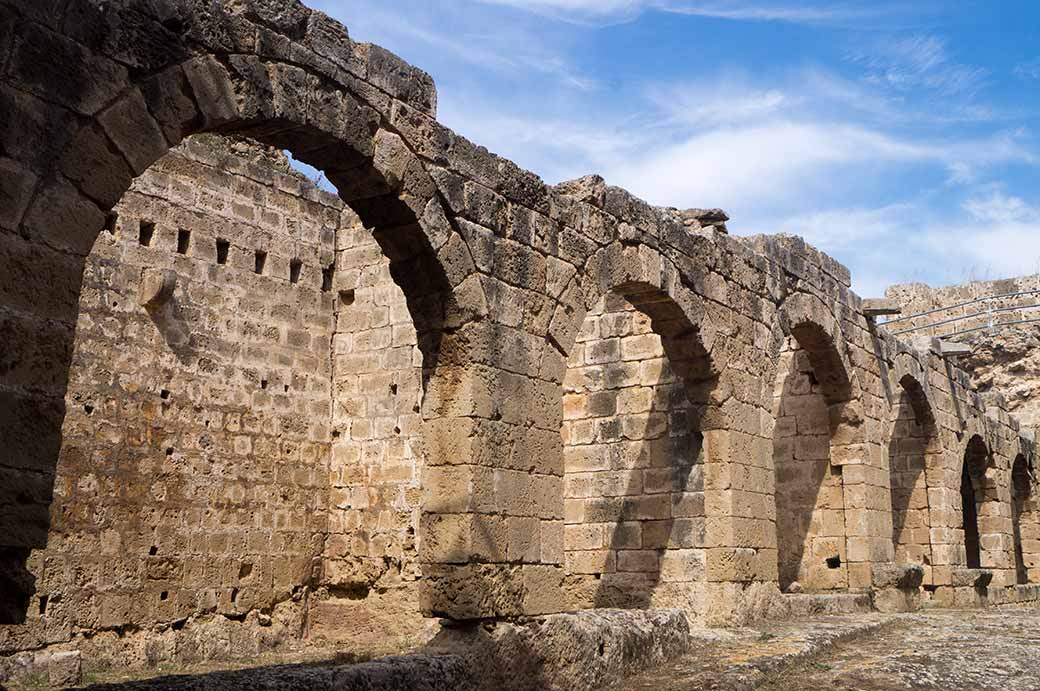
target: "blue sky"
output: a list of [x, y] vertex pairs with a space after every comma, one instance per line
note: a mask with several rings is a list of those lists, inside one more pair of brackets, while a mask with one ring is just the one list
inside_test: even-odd
[[432, 74], [439, 86], [439, 120], [456, 131], [542, 176], [549, 184], [595, 172], [655, 204], [680, 207], [723, 207], [730, 215], [733, 234], [796, 232], [850, 267], [859, 293], [879, 296], [887, 285], [911, 280], [940, 284], [1039, 272], [1040, 263], [1040, 2], [1021, 0], [830, 3], [757, 0], [310, 0], [309, 4], [343, 21], [354, 39], [378, 43]]

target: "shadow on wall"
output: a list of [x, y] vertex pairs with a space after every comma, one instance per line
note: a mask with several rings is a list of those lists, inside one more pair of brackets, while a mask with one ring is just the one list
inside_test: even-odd
[[851, 379], [830, 337], [823, 328], [811, 321], [792, 326], [786, 350], [781, 356], [774, 402], [774, 470], [776, 474], [776, 490], [779, 580], [781, 591], [788, 591], [796, 581], [805, 590], [832, 590], [848, 588], [843, 458], [856, 449], [856, 442], [862, 435], [862, 418], [853, 400]]
[[989, 451], [983, 439], [976, 435], [971, 438], [966, 449], [962, 469], [960, 490], [962, 526], [967, 567], [974, 569], [981, 568], [981, 552], [979, 522], [979, 508], [986, 501], [985, 474], [989, 458]]
[[162, 336], [167, 345], [181, 363], [186, 364], [191, 362], [197, 357], [195, 340], [190, 323], [180, 302], [176, 297], [172, 297], [169, 301], [161, 305], [151, 306], [145, 310]]
[[900, 383], [899, 398], [895, 407], [889, 444], [890, 485], [892, 501], [893, 535], [896, 563], [919, 563], [926, 568], [925, 583], [931, 583], [930, 569], [932, 562], [930, 529], [931, 523], [927, 481], [929, 460], [936, 437], [935, 425], [931, 410], [918, 383], [908, 375]]
[[679, 607], [692, 614], [703, 614], [705, 569], [704, 453], [701, 421], [715, 377], [696, 330], [667, 295], [643, 286], [625, 286], [605, 296], [586, 318], [579, 341], [572, 350], [564, 385], [566, 393], [564, 435], [566, 509], [565, 556], [567, 573], [575, 608], [605, 607], [639, 609], [652, 606]]
[[[1038, 535], [1036, 521], [1035, 498], [1032, 491], [1032, 479], [1026, 457], [1020, 454], [1015, 459], [1012, 470], [1012, 517], [1014, 560], [1016, 583], [1021, 585], [1030, 583], [1030, 567], [1035, 567], [1035, 546]], [[1025, 550], [1027, 542], [1031, 549]]]
[[835, 489], [829, 449], [830, 435], [827, 406], [805, 351], [795, 347], [782, 353], [779, 370], [781, 383], [775, 399], [774, 462], [776, 483], [779, 584], [782, 591], [786, 591], [796, 582], [805, 588], [814, 589], [822, 585], [823, 568], [838, 570], [842, 563], [840, 546], [835, 541], [816, 543], [815, 538], [829, 536], [836, 531], [835, 521], [841, 521], [843, 530], [840, 475]]
[[[19, 232], [6, 234], [0, 280], [5, 336], [0, 363], [0, 426], [3, 448], [0, 467], [0, 623], [22, 623], [36, 584], [24, 565], [32, 550], [46, 547], [65, 413], [65, 403], [85, 257], [105, 223], [105, 214], [118, 202], [136, 174], [186, 136], [205, 131], [242, 135], [294, 154], [295, 158], [322, 170], [372, 233], [391, 263], [391, 274], [405, 292], [423, 354], [424, 386], [442, 360], [441, 335], [445, 319], [459, 319], [451, 287], [412, 209], [400, 197], [399, 180], [387, 180], [372, 163], [372, 151], [360, 151], [340, 128], [335, 136], [313, 125], [263, 115], [274, 110], [270, 103], [257, 103], [257, 112], [228, 115], [221, 91], [233, 85], [209, 83], [213, 90], [195, 92], [182, 71], [175, 72], [174, 100], [154, 109], [160, 131], [140, 132], [141, 150], [118, 154], [99, 123], [83, 125], [60, 107], [28, 96], [11, 101], [8, 122], [0, 126], [0, 148], [26, 165], [42, 182]], [[72, 51], [60, 35], [44, 30], [29, 17], [20, 17], [15, 3], [12, 30], [0, 34], [35, 37], [9, 58], [7, 73], [29, 81], [33, 91], [59, 94], [54, 102], [94, 103], [102, 90], [116, 94], [126, 86], [115, 79], [109, 84], [90, 71], [81, 46]], [[214, 4], [212, 10], [186, 19], [134, 15], [134, 28], [150, 46], [154, 64], [141, 66], [140, 73], [152, 74], [189, 58], [196, 35], [235, 36], [242, 22]], [[349, 123], [374, 136], [380, 117], [349, 102], [330, 83], [322, 82], [309, 93], [321, 114], [301, 113], [301, 121], [323, 125]], [[125, 20], [118, 7], [78, 1], [70, 4], [68, 21], [97, 33], [97, 45], [109, 45], [114, 25]], [[190, 336], [185, 343], [184, 316], [174, 308], [154, 317], [157, 326], [180, 356], [190, 356]], [[449, 358], [464, 363], [468, 356], [462, 338], [453, 338]], [[217, 64], [244, 86], [251, 75]], [[172, 12], [172, 6], [148, 6], [148, 12]], [[39, 55], [47, 55], [48, 70], [38, 70]], [[57, 251], [39, 237], [50, 238], [64, 249]], [[110, 107], [141, 107], [121, 101]], [[60, 81], [38, 82], [60, 74]], [[256, 98], [275, 99], [269, 91]], [[149, 85], [161, 91], [167, 83]]]

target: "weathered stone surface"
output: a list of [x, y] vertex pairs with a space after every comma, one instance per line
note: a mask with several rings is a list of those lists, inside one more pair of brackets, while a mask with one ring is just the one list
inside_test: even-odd
[[873, 585], [877, 588], [885, 588], [892, 587], [900, 589], [915, 590], [923, 583], [924, 569], [919, 565], [908, 565], [882, 564], [873, 566]]
[[695, 648], [696, 653], [618, 685], [618, 689], [674, 691], [693, 688], [790, 690], [812, 688], [855, 689], [865, 691], [920, 688], [1027, 691], [1040, 685], [1040, 676], [1031, 661], [1038, 610], [1030, 608], [1006, 608], [984, 612], [940, 612], [879, 618], [872, 622], [863, 618], [819, 619], [779, 626], [763, 626], [749, 631], [721, 632]]
[[[782, 589], [807, 606], [914, 608], [918, 574], [935, 604], [972, 606], [1029, 599], [1040, 568], [1034, 437], [1008, 412], [1015, 397], [977, 391], [957, 364], [870, 325], [845, 267], [794, 236], [729, 237], [722, 211], [658, 209], [595, 176], [549, 188], [539, 178], [436, 124], [433, 80], [378, 46], [354, 44], [340, 25], [292, 0], [162, 3], [4, 0], [3, 16], [15, 22], [1, 77], [0, 324], [6, 337], [0, 358], [0, 555], [0, 651], [80, 649], [88, 666], [244, 656], [317, 638], [332, 644], [384, 630], [401, 649], [423, 643], [432, 630], [420, 613], [469, 622], [494, 620], [521, 663], [535, 644], [500, 621], [605, 606], [675, 606], [695, 621], [729, 624], [798, 610]], [[192, 141], [160, 159], [181, 138], [211, 129], [253, 138], [318, 165], [341, 192], [338, 200], [291, 173], [278, 151], [227, 157]], [[134, 304], [144, 269], [177, 274], [177, 289], [162, 302], [164, 279], [144, 292], [151, 311]], [[599, 669], [584, 645], [552, 654]], [[904, 572], [879, 577], [877, 567], [891, 564]], [[986, 587], [964, 570], [991, 574]]]
[[475, 626], [445, 630], [422, 651], [349, 666], [280, 667], [196, 676], [169, 677], [128, 684], [90, 686], [94, 690], [110, 689], [171, 690], [196, 688], [202, 683], [207, 689], [270, 688], [295, 688], [364, 691], [420, 690], [527, 691], [550, 689], [585, 691], [604, 688], [637, 670], [655, 666], [686, 651], [693, 640], [685, 617], [678, 611], [659, 610], [643, 611], [604, 610], [540, 618], [521, 624], [500, 624], [493, 627]]

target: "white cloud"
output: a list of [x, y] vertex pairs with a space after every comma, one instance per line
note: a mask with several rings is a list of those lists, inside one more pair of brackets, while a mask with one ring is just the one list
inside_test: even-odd
[[915, 204], [904, 202], [877, 208], [858, 208], [818, 210], [785, 219], [769, 231], [798, 235], [817, 247], [836, 254], [859, 247], [865, 242], [898, 234], [913, 224], [919, 213], [919, 209]]
[[842, 21], [871, 16], [876, 13], [863, 10], [831, 6], [817, 7], [801, 6], [759, 5], [729, 2], [729, 3], [696, 4], [687, 6], [674, 5], [662, 9], [671, 13], [735, 20], [756, 21], [777, 21], [799, 23], [823, 23], [833, 21]]
[[831, 182], [834, 175], [843, 172], [850, 175], [863, 166], [891, 168], [895, 166], [927, 165], [945, 167], [951, 182], [965, 184], [993, 165], [1009, 161], [1037, 162], [1032, 153], [1013, 135], [1001, 135], [981, 139], [948, 141], [900, 137], [852, 122], [800, 119], [765, 120], [736, 127], [718, 127], [671, 142], [658, 142], [618, 161], [603, 172], [611, 183], [621, 185], [659, 205], [741, 207], [753, 199], [758, 203], [787, 198], [796, 199], [812, 187], [820, 188]]
[[651, 141], [637, 129], [631, 130], [624, 127], [613, 127], [606, 123], [590, 122], [583, 118], [572, 120], [506, 115], [495, 112], [492, 105], [469, 99], [445, 99], [439, 110], [439, 119], [464, 136], [536, 173], [552, 183], [575, 178], [600, 169], [609, 162], [622, 159], [627, 152], [651, 145]]
[[798, 235], [850, 268], [855, 292], [866, 297], [883, 295], [887, 287], [898, 283], [923, 282], [938, 285], [963, 283], [972, 280], [988, 280], [1040, 272], [1040, 209], [1019, 198], [995, 191], [969, 198], [962, 206], [962, 212], [955, 211], [943, 218], [937, 218], [926, 199], [912, 200], [877, 208], [859, 207], [824, 209], [793, 215], [758, 230], [768, 233], [780, 232]]
[[779, 120], [739, 127], [719, 128], [691, 136], [673, 145], [662, 144], [636, 158], [622, 161], [616, 168], [604, 172], [608, 181], [623, 186], [657, 204], [681, 206], [737, 206], [752, 198], [760, 202], [796, 195], [809, 180], [824, 175], [835, 167], [870, 161], [909, 161], [934, 158], [939, 153], [932, 148], [898, 140], [877, 132], [854, 125]]
[[850, 61], [863, 65], [868, 71], [866, 79], [871, 83], [901, 91], [925, 88], [948, 94], [972, 93], [981, 87], [988, 72], [984, 69], [958, 63], [950, 57], [946, 40], [938, 36], [915, 35], [901, 38], [890, 37], [850, 51], [849, 56]]
[[[974, 218], [980, 221], [999, 224], [1040, 224], [1040, 209], [1032, 207], [1019, 197], [1006, 195], [999, 190], [995, 190], [987, 196], [971, 198], [963, 204], [963, 208]], [[1040, 241], [1036, 245], [1040, 249]]]
[[655, 10], [668, 13], [738, 21], [773, 21], [812, 24], [854, 20], [879, 14], [878, 10], [865, 10], [836, 4], [815, 6], [805, 3], [750, 2], [738, 0], [717, 0], [713, 2], [693, 2], [689, 0], [477, 0], [486, 4], [504, 5], [542, 14], [566, 21], [587, 23], [628, 21], [647, 11]]
[[1040, 57], [1017, 65], [1014, 69], [1014, 73], [1019, 77], [1025, 79], [1040, 79]]
[[664, 124], [699, 127], [727, 125], [760, 119], [792, 108], [800, 99], [778, 88], [759, 89], [738, 77], [731, 77], [708, 84], [699, 83], [659, 84], [650, 87], [647, 91], [647, 97], [660, 115], [664, 117]]
[[922, 248], [924, 255], [919, 257], [937, 267], [945, 267], [942, 282], [955, 283], [971, 280], [987, 280], [1032, 274], [1040, 271], [1040, 244], [1036, 241], [1040, 232], [1040, 222], [1005, 221], [985, 224], [970, 223], [927, 229], [914, 238], [914, 244]]
[[[438, 53], [445, 53], [470, 66], [495, 73], [521, 75], [532, 73], [541, 74], [581, 91], [590, 91], [598, 87], [596, 80], [574, 68], [563, 56], [535, 34], [514, 31], [510, 26], [482, 25], [479, 31], [458, 28], [456, 19], [439, 24], [437, 19], [446, 19], [446, 13], [430, 16], [428, 10], [389, 12], [376, 2], [362, 1], [345, 5], [339, 0], [312, 0], [317, 8], [336, 16], [347, 23], [353, 35], [359, 26], [372, 35], [354, 37], [375, 42], [389, 47], [417, 42]], [[452, 31], [446, 30], [444, 26], [452, 26]]]

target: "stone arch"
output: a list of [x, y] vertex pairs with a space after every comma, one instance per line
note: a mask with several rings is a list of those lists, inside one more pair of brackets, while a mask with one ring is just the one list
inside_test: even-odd
[[1025, 454], [1018, 454], [1013, 462], [1011, 478], [1012, 519], [1015, 577], [1016, 584], [1024, 585], [1036, 580], [1036, 569], [1040, 563], [1038, 545], [1040, 538], [1040, 516], [1038, 510], [1034, 474]]
[[[105, 215], [136, 177], [184, 137], [197, 132], [238, 133], [284, 150], [324, 171], [345, 200], [371, 229], [406, 296], [420, 335], [427, 384], [435, 371], [464, 365], [468, 356], [460, 333], [444, 339], [445, 329], [459, 327], [485, 309], [479, 282], [470, 280], [473, 265], [420, 159], [393, 129], [391, 107], [405, 110], [409, 95], [394, 103], [387, 95], [416, 87], [392, 56], [372, 65], [368, 77], [385, 90], [364, 83], [334, 65], [346, 40], [345, 30], [324, 18], [324, 29], [342, 33], [340, 44], [328, 43], [328, 59], [310, 51], [311, 37], [295, 63], [288, 60], [291, 41], [282, 34], [308, 30], [315, 20], [301, 4], [288, 3], [272, 17], [267, 8], [252, 6], [237, 13], [218, 8], [210, 14], [177, 19], [192, 28], [177, 40], [163, 31], [158, 17], [110, 17], [91, 3], [76, 1], [68, 8], [94, 30], [103, 26], [93, 44], [97, 54], [50, 29], [31, 25], [53, 48], [52, 75], [68, 74], [70, 83], [36, 81], [28, 89], [35, 94], [55, 94], [51, 104], [30, 96], [10, 97], [12, 121], [35, 133], [61, 122], [67, 131], [46, 151], [35, 155], [11, 139], [22, 134], [9, 126], [1, 132], [14, 192], [5, 195], [0, 223], [13, 233], [5, 236], [2, 265], [13, 267], [0, 291], [0, 300], [14, 319], [11, 359], [22, 364], [4, 376], [5, 391], [0, 398], [0, 426], [7, 430], [17, 462], [2, 470], [19, 490], [7, 498], [1, 554], [6, 593], [18, 593], [4, 603], [4, 620], [19, 621], [33, 584], [23, 565], [29, 550], [45, 544], [64, 404], [63, 399], [84, 258], [105, 223]], [[136, 24], [145, 35], [163, 40], [162, 57], [132, 54], [150, 43], [145, 38], [113, 59], [105, 53], [116, 50], [106, 32], [118, 20]], [[424, 419], [444, 418], [443, 412], [424, 406]], [[256, 41], [258, 33], [274, 43], [265, 47]], [[11, 60], [32, 59], [24, 50]], [[27, 10], [26, 23], [37, 17]]]
[[681, 269], [669, 259], [648, 245], [631, 246], [616, 242], [598, 250], [587, 259], [583, 272], [575, 274], [561, 293], [562, 309], [556, 311], [548, 329], [548, 337], [565, 359], [569, 356], [587, 314], [604, 296], [625, 286], [635, 286], [639, 292], [663, 294], [681, 312], [688, 323], [696, 326], [699, 340], [704, 350], [709, 353], [713, 351], [718, 335], [717, 329], [708, 318], [704, 300], [689, 288], [683, 280]]
[[773, 395], [775, 496], [780, 589], [789, 589], [796, 581], [803, 589], [818, 590], [844, 589], [850, 586], [847, 493], [842, 471], [844, 465], [865, 463], [864, 424], [859, 387], [847, 355], [844, 337], [837, 321], [822, 300], [809, 294], [795, 293], [780, 306], [778, 323], [780, 352], [774, 354], [779, 364]]
[[920, 564], [925, 569], [924, 582], [930, 584], [933, 559], [931, 544], [931, 531], [932, 525], [929, 490], [936, 481], [936, 475], [941, 469], [941, 448], [927, 376], [922, 365], [908, 354], [902, 353], [895, 358], [891, 373], [894, 384], [891, 388], [896, 394], [889, 422], [888, 446], [889, 478], [891, 493], [893, 530], [892, 536], [896, 563]]
[[569, 361], [564, 384], [564, 418], [565, 566], [577, 606], [621, 607], [678, 606], [692, 612], [703, 612], [706, 603], [705, 582], [704, 439], [699, 423], [716, 376], [694, 328], [676, 304], [657, 289], [630, 282], [614, 289], [590, 310]]
[[964, 558], [963, 563], [969, 568], [982, 568], [983, 563], [982, 546], [982, 533], [980, 523], [981, 508], [988, 501], [994, 500], [992, 487], [987, 487], [987, 472], [992, 466], [992, 455], [983, 437], [975, 433], [967, 441], [964, 448], [960, 482], [960, 520]]
[[[754, 364], [733, 361], [745, 352], [718, 330], [730, 319], [725, 308], [711, 303], [692, 288], [702, 280], [693, 266], [678, 266], [649, 247], [614, 245], [601, 250], [587, 261], [587, 268], [564, 293], [574, 296], [567, 311], [557, 310], [550, 332], [563, 353], [571, 353], [571, 344], [584, 320], [597, 301], [616, 286], [641, 286], [658, 300], [664, 297], [682, 312], [684, 327], [679, 331], [697, 335], [699, 357], [711, 363], [711, 376], [702, 378], [703, 402], [698, 427], [704, 438], [704, 512], [706, 516], [706, 591], [713, 594], [708, 619], [725, 621], [748, 583], [775, 580], [775, 546], [769, 536], [772, 523], [771, 480], [764, 473], [764, 448], [760, 441], [760, 417], [756, 401], [745, 398], [753, 394], [758, 383]], [[685, 595], [669, 600], [698, 615], [707, 609], [701, 594], [695, 591], [695, 598]]]
[[698, 300], [683, 287], [673, 264], [642, 248], [627, 248], [616, 244], [591, 257], [586, 273], [574, 279], [581, 298], [561, 333], [574, 334], [574, 340], [561, 344], [568, 357], [564, 380], [565, 576], [574, 608], [671, 606], [702, 614], [707, 606], [705, 553], [704, 422], [719, 370], [705, 349]]

